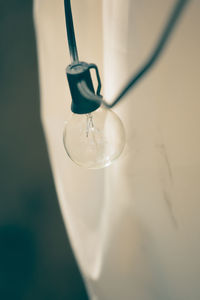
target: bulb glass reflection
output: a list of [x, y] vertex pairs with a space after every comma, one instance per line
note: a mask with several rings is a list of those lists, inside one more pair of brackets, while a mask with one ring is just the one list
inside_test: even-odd
[[65, 149], [70, 158], [78, 165], [86, 168], [93, 169], [103, 168], [111, 164], [115, 160], [119, 157], [123, 150], [125, 143], [125, 133], [123, 125], [120, 119], [113, 111], [101, 107], [91, 113], [85, 114], [72, 114], [71, 118], [66, 124], [64, 129], [63, 140]]

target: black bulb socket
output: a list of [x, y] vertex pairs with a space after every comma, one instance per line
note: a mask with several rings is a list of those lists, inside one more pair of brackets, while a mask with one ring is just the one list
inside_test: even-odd
[[[87, 95], [82, 93], [79, 87], [80, 82], [85, 82], [90, 92], [95, 95], [100, 95], [101, 83], [98, 71], [97, 66], [93, 64], [89, 64], [85, 62], [76, 62], [71, 64], [66, 68], [66, 73], [72, 98], [71, 109], [72, 112], [78, 114], [86, 114], [96, 110], [100, 107], [101, 103], [97, 101], [92, 100], [91, 97], [87, 97]], [[95, 69], [98, 83], [97, 92], [95, 93], [90, 71], [91, 69]]]

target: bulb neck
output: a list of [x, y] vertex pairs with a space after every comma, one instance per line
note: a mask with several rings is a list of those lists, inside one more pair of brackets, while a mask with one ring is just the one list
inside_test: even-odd
[[88, 95], [81, 92], [80, 85], [82, 83], [86, 84], [86, 85], [90, 92], [91, 93], [95, 95], [95, 93], [94, 89], [90, 72], [91, 69], [95, 69], [97, 77], [98, 84], [97, 91], [97, 95], [100, 95], [101, 83], [97, 67], [93, 64], [88, 64], [84, 62], [75, 62], [67, 66], [66, 72], [72, 99], [71, 108], [72, 112], [78, 114], [86, 114], [91, 112], [94, 111], [100, 107], [101, 103], [100, 101], [95, 101], [91, 99], [92, 98]]

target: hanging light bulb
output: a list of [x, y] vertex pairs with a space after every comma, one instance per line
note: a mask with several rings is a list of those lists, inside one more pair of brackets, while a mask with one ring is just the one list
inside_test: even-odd
[[115, 160], [120, 156], [124, 147], [125, 143], [125, 133], [123, 125], [117, 114], [110, 110], [101, 107], [96, 110], [90, 113], [86, 114], [72, 114], [71, 118], [66, 124], [64, 129], [63, 140], [66, 151], [69, 156], [74, 162], [80, 166], [92, 169], [96, 169], [101, 168], [108, 166]]
[[[96, 65], [83, 62], [76, 62], [68, 66], [66, 71], [72, 98], [72, 102], [71, 109], [73, 114], [65, 126], [63, 136], [64, 147], [68, 155], [77, 165], [92, 169], [102, 168], [108, 166], [119, 157], [123, 150], [125, 143], [125, 133], [123, 125], [116, 113], [108, 109], [101, 107], [101, 100], [94, 100], [95, 94], [90, 73], [90, 69], [95, 69], [98, 83], [97, 94], [99, 96], [101, 85], [99, 74]], [[81, 87], [85, 86], [85, 91]]]
[[[72, 64], [68, 66], [66, 71], [72, 99], [72, 104], [71, 109], [74, 114], [65, 127], [63, 139], [65, 148], [70, 158], [79, 165], [89, 168], [101, 168], [110, 165], [121, 153], [124, 147], [125, 141], [125, 135], [123, 125], [119, 118], [114, 112], [100, 108], [102, 100], [100, 94], [101, 83], [97, 67], [93, 64], [89, 64], [79, 61], [73, 23], [70, 0], [64, 0], [66, 25], [69, 49]], [[114, 107], [118, 102], [122, 100], [124, 96], [151, 68], [155, 64], [166, 44], [185, 6], [189, 0], [178, 0], [172, 12], [160, 38], [159, 38], [154, 50], [150, 55], [146, 62], [130, 80], [125, 87], [111, 104], [104, 102], [107, 107]], [[95, 94], [89, 70], [93, 68], [96, 70], [98, 85], [97, 91]]]

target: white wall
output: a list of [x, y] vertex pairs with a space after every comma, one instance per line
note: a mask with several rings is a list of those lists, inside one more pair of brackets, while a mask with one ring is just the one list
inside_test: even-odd
[[[110, 167], [102, 171], [88, 171], [75, 166], [66, 155], [62, 143], [62, 134], [63, 124], [69, 113], [70, 98], [64, 71], [65, 67], [70, 63], [66, 41], [63, 5], [63, 1], [43, 0], [35, 0], [35, 18], [37, 32], [41, 87], [41, 111], [48, 144], [52, 167], [62, 212], [75, 253], [87, 284], [91, 299], [106, 300], [133, 300], [200, 300], [200, 265], [199, 261], [200, 245], [199, 233], [200, 229], [199, 211], [200, 207], [200, 98], [199, 86], [200, 70], [200, 37], [199, 33], [200, 23], [200, 1], [192, 0], [177, 27], [163, 56], [150, 74], [115, 109], [123, 121], [126, 129], [127, 145], [121, 159]], [[152, 48], [175, 1], [169, 0], [105, 0], [102, 7], [101, 0], [72, 0], [80, 55], [82, 60], [96, 63], [101, 66], [104, 60], [104, 89], [106, 98], [112, 98], [130, 75], [137, 70]]]

